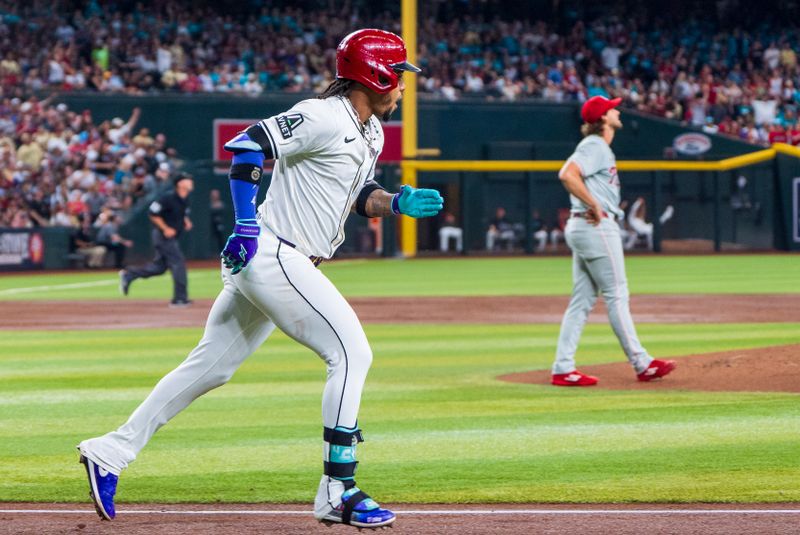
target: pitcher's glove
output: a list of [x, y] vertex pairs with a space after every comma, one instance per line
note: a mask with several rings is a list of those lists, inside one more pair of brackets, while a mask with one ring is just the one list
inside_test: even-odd
[[234, 276], [243, 270], [256, 255], [258, 246], [257, 239], [260, 233], [260, 227], [254, 218], [253, 219], [237, 220], [231, 235], [228, 239], [220, 255], [226, 268], [231, 269]]

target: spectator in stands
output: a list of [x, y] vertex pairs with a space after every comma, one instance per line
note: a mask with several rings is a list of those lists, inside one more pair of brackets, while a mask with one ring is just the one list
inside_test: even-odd
[[[765, 16], [761, 20], [739, 17], [736, 24], [721, 25], [724, 1], [706, 9], [718, 14], [717, 18], [685, 4], [665, 13], [643, 2], [624, 17], [617, 16], [621, 3], [612, 1], [599, 17], [583, 18], [565, 4], [549, 20], [504, 20], [502, 8], [489, 15], [485, 5], [500, 7], [509, 2], [498, 0], [489, 3], [461, 3], [453, 14], [451, 2], [433, 2], [421, 5], [418, 50], [426, 74], [418, 79], [421, 94], [449, 100], [473, 96], [490, 99], [515, 100], [527, 98], [580, 102], [595, 94], [622, 98], [629, 107], [756, 143], [768, 143], [768, 127], [777, 121], [787, 128], [784, 116], [798, 105], [800, 80], [795, 49], [800, 33], [796, 28], [777, 25]], [[5, 42], [0, 69], [0, 91], [10, 96], [49, 87], [63, 91], [116, 91], [136, 94], [161, 91], [208, 92], [255, 95], [268, 91], [307, 91], [326, 86], [335, 70], [333, 47], [354, 25], [399, 30], [394, 3], [377, 1], [364, 4], [348, 20], [336, 8], [304, 9], [310, 2], [277, 3], [265, 11], [227, 10], [208, 6], [188, 13], [183, 2], [168, 0], [146, 6], [91, 3], [81, 11], [73, 12], [71, 5], [10, 4], [0, 27]], [[8, 101], [17, 129], [9, 134], [30, 133], [42, 150], [51, 151], [36, 136], [38, 117], [46, 103]], [[138, 115], [136, 111], [126, 123], [120, 116], [95, 132], [114, 145], [132, 137]], [[65, 127], [76, 135], [94, 132], [70, 121]], [[26, 149], [26, 158], [34, 159], [36, 148]], [[137, 136], [131, 141], [135, 147], [146, 147]], [[0, 131], [5, 131], [5, 117], [0, 120]], [[49, 123], [44, 131], [56, 132]]]
[[103, 246], [106, 251], [113, 253], [114, 257], [114, 266], [117, 270], [123, 268], [126, 249], [133, 246], [133, 241], [128, 239], [123, 238], [120, 234], [121, 217], [112, 212], [107, 214], [101, 214], [101, 218], [97, 219], [100, 224], [97, 233], [97, 240], [98, 245]]
[[86, 266], [90, 268], [102, 268], [106, 252], [106, 247], [96, 243], [94, 238], [95, 234], [94, 229], [91, 224], [91, 220], [87, 213], [80, 218], [80, 225], [75, 231], [72, 236], [73, 250], [84, 257]]
[[547, 228], [539, 210], [540, 209], [534, 209], [531, 218], [531, 228], [536, 244], [535, 250], [538, 252], [542, 252], [545, 250], [549, 235]]
[[513, 249], [516, 240], [516, 236], [513, 224], [508, 220], [506, 211], [504, 207], [498, 206], [495, 211], [495, 216], [491, 221], [486, 234], [486, 249], [489, 251], [494, 251], [496, 247], [503, 245], [509, 250]]
[[444, 212], [443, 220], [443, 224], [439, 231], [439, 243], [441, 252], [447, 252], [450, 247], [450, 241], [451, 239], [455, 241], [455, 250], [459, 252], [463, 251], [463, 230], [456, 225], [456, 219], [454, 215], [448, 212]]

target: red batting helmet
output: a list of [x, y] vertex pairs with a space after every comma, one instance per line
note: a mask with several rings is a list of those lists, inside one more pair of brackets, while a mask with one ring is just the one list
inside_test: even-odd
[[347, 35], [338, 45], [336, 54], [337, 64], [337, 78], [349, 79], [360, 83], [377, 93], [386, 94], [398, 85], [401, 71], [420, 72], [419, 68], [406, 61], [407, 53], [404, 42], [401, 37], [391, 32], [375, 29], [362, 29]]

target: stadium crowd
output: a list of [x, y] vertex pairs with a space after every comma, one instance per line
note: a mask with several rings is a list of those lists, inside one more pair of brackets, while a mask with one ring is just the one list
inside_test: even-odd
[[135, 108], [127, 122], [120, 117], [97, 123], [87, 109], [82, 112], [70, 111], [64, 103], [54, 104], [50, 98], [41, 101], [33, 96], [25, 100], [16, 97], [4, 98], [0, 104], [0, 227], [21, 228], [56, 226], [74, 229], [77, 249], [86, 249], [88, 263], [93, 267], [99, 267], [103, 260], [98, 247], [115, 253], [115, 264], [121, 264], [124, 248], [133, 245], [118, 233], [125, 211], [169, 179], [177, 162], [174, 150], [168, 147], [164, 134], [152, 135], [146, 127], [134, 132], [141, 111]]
[[[506, 100], [536, 98], [554, 101], [581, 101], [596, 94], [622, 97], [628, 107], [759, 143], [779, 141], [800, 142], [796, 108], [800, 99], [800, 80], [795, 49], [800, 38], [796, 29], [780, 31], [766, 22], [753, 29], [719, 29], [715, 23], [697, 17], [662, 26], [634, 13], [627, 17], [608, 15], [556, 24], [533, 20], [500, 20], [467, 13], [446, 23], [435, 15], [436, 3], [421, 5], [418, 60], [424, 68], [419, 88], [427, 97], [453, 100], [472, 97]], [[304, 9], [299, 5], [256, 8], [233, 13], [226, 7], [202, 3], [189, 13], [182, 2], [165, 0], [146, 9], [119, 10], [115, 4], [88, 3], [74, 11], [2, 3], [0, 82], [5, 95], [48, 89], [140, 93], [163, 91], [257, 95], [267, 91], [320, 91], [333, 79], [335, 44], [354, 27], [373, 26], [400, 32], [400, 18], [386, 11], [354, 12], [350, 18], [341, 17], [335, 6], [319, 9]]]

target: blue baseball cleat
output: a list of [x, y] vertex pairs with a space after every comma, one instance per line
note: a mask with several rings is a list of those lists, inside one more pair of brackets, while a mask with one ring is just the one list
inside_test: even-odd
[[379, 528], [391, 525], [397, 517], [392, 511], [382, 508], [368, 495], [356, 487], [345, 490], [340, 505], [326, 514], [320, 521], [324, 523], [340, 523], [350, 525], [359, 528]]
[[80, 455], [80, 462], [85, 466], [88, 477], [90, 489], [90, 496], [94, 503], [98, 515], [104, 520], [112, 520], [115, 516], [114, 498], [119, 477], [107, 471], [83, 455]]

